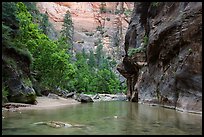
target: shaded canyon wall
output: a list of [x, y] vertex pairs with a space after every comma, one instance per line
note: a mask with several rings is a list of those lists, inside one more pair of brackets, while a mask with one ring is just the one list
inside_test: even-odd
[[[126, 51], [126, 55], [130, 50], [142, 48], [141, 52], [135, 52], [132, 56], [128, 55], [129, 61], [133, 68], [137, 66], [142, 61], [143, 64], [138, 73], [138, 75], [132, 74], [127, 71], [128, 67], [124, 62], [125, 57], [122, 62], [117, 66], [118, 71], [129, 80], [128, 85], [128, 94], [136, 97], [138, 102], [145, 103], [158, 104], [180, 110], [199, 113], [202, 113], [202, 3], [200, 2], [136, 2], [134, 6], [134, 11], [126, 34], [124, 48]], [[132, 94], [137, 93], [137, 96]]]

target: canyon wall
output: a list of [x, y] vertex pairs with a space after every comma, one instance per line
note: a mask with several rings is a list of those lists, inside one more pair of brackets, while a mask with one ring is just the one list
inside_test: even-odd
[[[87, 52], [90, 50], [96, 50], [96, 44], [101, 38], [103, 45], [103, 49], [107, 56], [110, 56], [114, 58], [118, 57], [118, 53], [123, 54], [124, 52], [121, 46], [124, 40], [125, 32], [127, 31], [128, 23], [130, 19], [130, 13], [134, 6], [134, 2], [37, 2], [37, 7], [41, 13], [47, 13], [49, 20], [53, 25], [58, 32], [61, 31], [65, 15], [67, 10], [70, 12], [73, 23], [74, 29], [74, 35], [73, 40], [74, 48], [73, 46], [75, 52], [80, 51], [84, 48]], [[125, 17], [125, 14], [120, 14], [117, 12], [121, 11], [121, 3], [123, 3], [123, 7], [124, 11], [129, 11], [129, 15]], [[115, 43], [118, 33], [121, 33], [119, 50]], [[101, 21], [103, 28], [103, 34], [98, 30], [100, 25], [99, 21]], [[101, 4], [104, 4], [103, 10]]]
[[[139, 51], [128, 57], [134, 68], [142, 61], [143, 64], [138, 73], [138, 75], [132, 75], [127, 71], [128, 67], [124, 63], [124, 59], [118, 66], [118, 71], [130, 81], [128, 84], [128, 93], [133, 97], [133, 93], [137, 93], [137, 102], [143, 103], [158, 104], [165, 107], [191, 112], [202, 113], [202, 2], [136, 2], [134, 6], [134, 10], [125, 38], [124, 50], [125, 48], [127, 54], [132, 50]], [[144, 50], [137, 50], [142, 49]]]

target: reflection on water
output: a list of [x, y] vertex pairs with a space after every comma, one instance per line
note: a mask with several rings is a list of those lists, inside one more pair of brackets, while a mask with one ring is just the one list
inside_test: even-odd
[[[39, 135], [48, 134], [62, 135], [85, 134], [87, 135], [92, 134], [102, 134], [109, 135], [107, 134], [127, 135], [131, 134], [138, 135], [151, 135], [165, 135], [169, 134], [196, 135], [202, 135], [202, 117], [201, 115], [185, 113], [180, 112], [170, 109], [154, 106], [150, 106], [131, 102], [119, 101], [114, 101], [112, 102], [98, 102], [94, 103], [82, 104], [61, 108], [54, 110], [26, 110], [19, 112], [4, 112], [3, 114], [5, 118], [2, 121], [2, 135], [11, 134], [41, 134]], [[54, 128], [43, 125], [36, 125], [32, 123], [43, 121], [51, 121], [51, 120], [64, 122], [72, 124], [76, 124], [85, 125], [85, 127], [58, 128]]]

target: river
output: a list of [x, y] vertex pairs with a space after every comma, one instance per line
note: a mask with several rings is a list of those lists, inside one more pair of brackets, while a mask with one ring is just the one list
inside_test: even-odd
[[[33, 110], [25, 110], [13, 112], [6, 111], [2, 112], [5, 117], [2, 121], [2, 135], [178, 135], [202, 135], [202, 115], [189, 113], [181, 112], [171, 109], [161, 107], [157, 106], [151, 106], [144, 104], [138, 104], [133, 102], [119, 101], [110, 101], [108, 102], [99, 102], [80, 104], [65, 107], [61, 107], [57, 109]], [[70, 127], [54, 128], [44, 125], [36, 125], [32, 123], [41, 122], [42, 120], [43, 122], [50, 121], [60, 121], [65, 122], [71, 124], [76, 124], [85, 125], [82, 127]]]

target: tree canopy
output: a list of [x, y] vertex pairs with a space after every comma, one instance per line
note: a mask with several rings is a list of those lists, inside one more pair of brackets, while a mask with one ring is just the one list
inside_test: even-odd
[[[76, 55], [71, 53], [70, 50], [73, 50], [73, 38], [72, 40], [73, 32], [73, 24], [71, 18], [71, 16], [69, 12], [65, 15], [63, 28], [61, 32], [61, 36], [57, 40], [53, 40], [48, 37], [47, 30], [49, 26], [49, 22], [48, 18], [46, 14], [39, 14], [39, 18], [36, 10], [33, 6], [29, 4], [25, 4], [21, 2], [5, 2], [4, 4], [3, 2], [2, 27], [3, 34], [2, 39], [5, 46], [11, 46], [24, 51], [28, 51], [32, 58], [31, 71], [37, 73], [34, 78], [44, 87], [51, 89], [58, 87], [72, 91], [92, 93], [112, 93], [121, 92], [125, 87], [120, 87], [120, 82], [117, 75], [113, 71], [113, 67], [112, 62], [115, 60], [109, 61], [106, 56], [103, 52], [103, 43], [98, 43], [97, 47], [96, 52], [90, 50], [87, 54], [84, 49], [82, 52], [77, 52]], [[32, 10], [28, 10], [28, 8], [35, 9], [32, 14]], [[37, 23], [39, 19], [41, 19], [40, 23]], [[15, 24], [16, 28], [12, 26]], [[73, 57], [75, 61], [71, 60]]]

